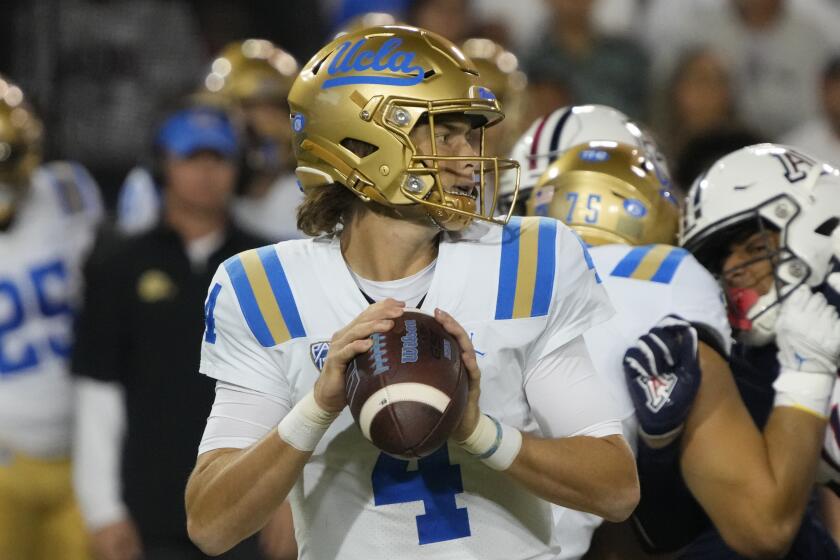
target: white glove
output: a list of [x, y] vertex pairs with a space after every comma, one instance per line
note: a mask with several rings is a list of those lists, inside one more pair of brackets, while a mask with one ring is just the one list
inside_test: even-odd
[[776, 327], [776, 339], [780, 372], [773, 385], [776, 391], [775, 406], [786, 406], [796, 408], [825, 419], [828, 415], [829, 399], [834, 385], [840, 353], [840, 319], [835, 308], [829, 305], [822, 294], [812, 293], [807, 286], [800, 286], [783, 301]]
[[807, 286], [800, 286], [783, 301], [776, 327], [776, 341], [779, 349], [778, 357], [782, 370], [825, 374], [833, 377], [837, 371], [840, 354], [840, 319], [836, 309], [828, 304], [824, 296], [819, 293], [812, 293]]

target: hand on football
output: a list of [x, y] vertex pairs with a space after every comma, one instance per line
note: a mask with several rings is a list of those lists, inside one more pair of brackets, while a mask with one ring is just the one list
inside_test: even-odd
[[481, 373], [477, 363], [476, 354], [469, 336], [460, 324], [448, 313], [439, 309], [435, 309], [435, 317], [448, 333], [455, 337], [462, 351], [461, 358], [468, 373], [468, 389], [467, 402], [461, 422], [452, 433], [451, 438], [456, 441], [466, 440], [474, 431], [481, 414], [479, 406], [480, 386]]
[[388, 332], [394, 325], [393, 319], [400, 317], [403, 313], [406, 305], [402, 302], [389, 298], [371, 305], [346, 326], [333, 335], [323, 369], [314, 387], [314, 397], [318, 405], [327, 412], [340, 412], [345, 406], [345, 373], [348, 363], [357, 355], [370, 349], [372, 342], [370, 336], [374, 333]]
[[659, 437], [661, 442], [671, 441], [678, 434], [690, 411], [700, 385], [701, 373], [698, 358], [697, 331], [686, 321], [675, 315], [668, 315], [625, 352], [623, 364], [629, 391], [639, 420], [641, 434], [651, 444]]

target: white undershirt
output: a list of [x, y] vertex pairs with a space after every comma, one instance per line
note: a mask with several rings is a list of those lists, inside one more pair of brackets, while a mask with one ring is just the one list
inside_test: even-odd
[[389, 298], [405, 301], [407, 307], [417, 307], [423, 298], [428, 292], [434, 275], [436, 259], [426, 267], [413, 275], [401, 279], [390, 281], [375, 281], [366, 279], [360, 276], [348, 267], [352, 277], [360, 290], [376, 302]]

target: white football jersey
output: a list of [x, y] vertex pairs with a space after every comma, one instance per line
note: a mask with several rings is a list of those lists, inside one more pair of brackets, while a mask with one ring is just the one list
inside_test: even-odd
[[[717, 338], [720, 345], [728, 354], [731, 344], [731, 333], [722, 292], [714, 277], [686, 250], [668, 245], [651, 245], [635, 247], [621, 244], [596, 246], [589, 250], [596, 268], [616, 311], [612, 318], [587, 332], [585, 338], [590, 354], [598, 372], [606, 376], [608, 385], [621, 409], [626, 439], [634, 446], [636, 426], [633, 403], [627, 390], [622, 362], [625, 351], [667, 314], [677, 314], [693, 324], [702, 325]], [[592, 534], [602, 521], [600, 517], [556, 506], [557, 539], [564, 545], [559, 559], [579, 558], [588, 550]]]
[[80, 284], [81, 259], [91, 244], [102, 209], [99, 191], [89, 174], [79, 165], [66, 162], [54, 162], [40, 167], [33, 175], [31, 187], [10, 228], [0, 232], [0, 367], [0, 445], [40, 457], [66, 455], [69, 451], [72, 393], [68, 367], [73, 315]]
[[[558, 550], [552, 542], [551, 506], [500, 474], [452, 445], [418, 461], [403, 461], [379, 452], [362, 434], [346, 408], [326, 432], [290, 494], [301, 559], [335, 559], [552, 559]], [[441, 240], [434, 278], [420, 309], [430, 311], [438, 307], [451, 313], [472, 336], [482, 373], [481, 410], [512, 426], [539, 436], [540, 431], [523, 389], [529, 371], [540, 358], [568, 343], [613, 313], [584, 247], [569, 229], [551, 218], [514, 218], [506, 228], [492, 227], [475, 240]], [[341, 254], [339, 241], [333, 237], [284, 242], [243, 253], [225, 262], [212, 281], [206, 307], [207, 327], [202, 348], [201, 372], [214, 378], [273, 395], [293, 405], [312, 389], [326, 356], [328, 340], [368, 306]]]

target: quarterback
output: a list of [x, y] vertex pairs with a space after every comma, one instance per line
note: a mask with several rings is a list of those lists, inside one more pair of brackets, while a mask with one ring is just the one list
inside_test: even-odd
[[0, 558], [24, 558], [31, 559], [66, 558], [70, 560], [89, 558], [84, 529], [72, 491], [70, 461], [73, 389], [68, 366], [73, 315], [80, 278], [81, 261], [93, 240], [94, 229], [102, 213], [97, 185], [81, 166], [67, 162], [53, 162], [41, 165], [41, 122], [29, 106], [20, 89], [0, 76]]
[[[503, 118], [496, 98], [480, 81], [473, 65], [454, 45], [434, 34], [407, 26], [365, 29], [336, 39], [312, 58], [295, 81], [289, 97], [298, 178], [306, 195], [297, 215], [300, 229], [319, 238], [286, 242], [242, 253], [219, 268], [208, 292], [201, 372], [217, 379], [217, 395], [186, 492], [189, 536], [207, 553], [220, 553], [259, 529], [288, 494], [292, 505], [301, 558], [551, 559], [563, 545], [552, 541], [551, 502], [621, 521], [636, 507], [639, 489], [632, 454], [621, 433], [620, 413], [592, 363], [581, 336], [588, 328], [609, 318], [613, 312], [582, 244], [565, 226], [549, 218], [493, 218], [495, 201], [481, 200], [503, 173], [517, 173], [516, 164], [484, 153], [484, 129]], [[362, 435], [345, 408], [344, 371], [348, 361], [371, 346], [370, 334], [387, 331], [408, 306], [430, 312], [460, 342], [469, 376], [468, 408], [447, 445], [421, 461], [403, 461], [379, 452]]]

